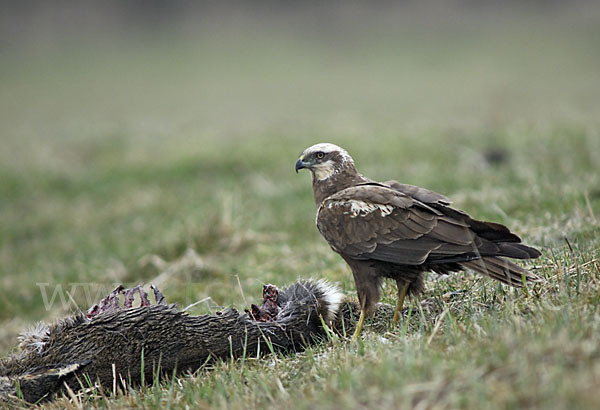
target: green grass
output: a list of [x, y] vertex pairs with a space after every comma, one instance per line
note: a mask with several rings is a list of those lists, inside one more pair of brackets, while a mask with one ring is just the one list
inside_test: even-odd
[[[417, 310], [399, 329], [366, 333], [360, 347], [334, 340], [297, 355], [220, 363], [210, 370], [113, 397], [86, 393], [70, 404], [66, 397], [47, 407], [82, 405], [104, 407], [298, 408], [381, 407], [516, 408], [595, 408], [599, 406], [600, 258], [600, 100], [598, 24], [571, 16], [516, 19], [507, 16], [483, 24], [477, 19], [421, 27], [408, 17], [397, 16], [403, 24], [367, 22], [356, 27], [334, 26], [329, 34], [290, 25], [235, 24], [198, 29], [196, 35], [163, 34], [146, 41], [126, 37], [116, 42], [83, 40], [63, 47], [4, 51], [0, 75], [3, 91], [0, 97], [0, 350], [7, 355], [16, 344], [16, 335], [36, 320], [52, 320], [72, 310], [57, 301], [47, 310], [38, 283], [70, 289], [74, 283], [88, 283], [92, 297], [119, 283], [157, 282], [168, 300], [184, 305], [209, 297], [194, 313], [258, 300], [263, 283], [288, 284], [297, 278], [320, 277], [336, 283], [350, 296], [356, 295], [352, 277], [342, 260], [331, 252], [314, 227], [314, 206], [308, 175], [292, 172], [297, 155], [307, 146], [320, 141], [336, 142], [351, 151], [361, 172], [376, 179], [394, 179], [431, 188], [452, 198], [455, 205], [475, 216], [507, 224], [528, 243], [543, 249], [543, 257], [528, 265], [547, 280], [527, 294], [469, 274], [428, 281], [423, 299], [435, 300], [435, 310]], [[508, 162], [495, 166], [486, 163], [482, 154], [493, 147], [507, 151]], [[89, 304], [83, 286], [70, 292], [80, 307]], [[383, 301], [393, 302], [394, 288], [386, 283]], [[453, 290], [468, 290], [461, 299], [443, 297]]]

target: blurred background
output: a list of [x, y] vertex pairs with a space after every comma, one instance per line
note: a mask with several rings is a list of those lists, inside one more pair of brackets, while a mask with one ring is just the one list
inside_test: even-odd
[[[258, 297], [262, 282], [286, 283], [300, 276], [327, 277], [351, 292], [354, 286], [341, 260], [331, 253], [314, 228], [314, 207], [308, 174], [294, 175], [295, 158], [307, 145], [328, 140], [348, 148], [363, 173], [377, 179], [394, 178], [440, 191], [477, 216], [511, 224], [534, 246], [561, 243], [564, 234], [587, 241], [598, 231], [593, 210], [598, 207], [600, 158], [600, 7], [596, 1], [489, 1], [317, 2], [267, 1], [207, 2], [146, 0], [89, 2], [45, 1], [3, 2], [0, 17], [0, 316], [4, 321], [63, 314], [60, 304], [46, 303], [39, 291], [76, 283], [161, 282], [171, 300], [191, 301], [211, 296], [213, 306], [240, 303], [240, 287]], [[84, 307], [93, 297], [72, 289], [72, 297]]]
[[[578, 121], [583, 118], [599, 118], [600, 7], [594, 1], [511, 1], [499, 3], [492, 1], [312, 2], [271, 1], [229, 2], [153, 1], [108, 2], [29, 1], [4, 3], [0, 23], [1, 69], [3, 93], [1, 109], [2, 138], [20, 143], [3, 150], [2, 162], [20, 162], [19, 146], [32, 134], [54, 140], [152, 139], [163, 146], [171, 138], [190, 138], [200, 142], [210, 139], [245, 139], [268, 133], [289, 138], [326, 138], [355, 136], [371, 137], [427, 128], [479, 133], [487, 127]], [[53, 159], [59, 168], [63, 150]]]

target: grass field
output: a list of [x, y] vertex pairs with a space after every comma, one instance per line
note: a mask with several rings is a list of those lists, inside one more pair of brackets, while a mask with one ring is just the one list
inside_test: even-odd
[[[458, 16], [418, 25], [410, 15], [387, 16], [383, 25], [351, 17], [322, 31], [300, 24], [260, 24], [252, 19], [211, 25], [191, 32], [140, 33], [119, 38], [83, 38], [3, 50], [0, 71], [0, 350], [6, 356], [16, 345], [17, 334], [35, 321], [56, 319], [75, 309], [66, 292], [84, 309], [116, 283], [158, 283], [168, 300], [184, 305], [209, 297], [192, 312], [205, 313], [226, 305], [244, 309], [244, 297], [255, 302], [265, 282], [284, 286], [298, 278], [317, 277], [335, 282], [347, 295], [356, 296], [351, 272], [320, 237], [314, 225], [314, 207], [308, 174], [294, 174], [294, 161], [306, 146], [326, 140], [347, 148], [362, 173], [376, 179], [395, 179], [440, 191], [473, 216], [507, 224], [528, 243], [543, 250], [543, 256], [528, 266], [546, 280], [525, 293], [470, 274], [429, 281], [422, 299], [434, 298], [441, 307], [434, 312], [420, 311], [418, 301], [410, 301], [416, 313], [398, 328], [381, 333], [367, 331], [359, 346], [336, 340], [298, 355], [222, 363], [203, 373], [112, 397], [89, 394], [48, 404], [48, 408], [83, 406], [111, 407], [290, 408], [460, 408], [600, 408], [600, 88], [597, 14], [533, 14], [492, 18]], [[486, 162], [485, 152], [501, 149], [507, 160], [497, 165]], [[391, 283], [384, 287], [385, 302], [393, 302], [394, 288]], [[455, 289], [467, 291], [461, 299], [442, 297]]]

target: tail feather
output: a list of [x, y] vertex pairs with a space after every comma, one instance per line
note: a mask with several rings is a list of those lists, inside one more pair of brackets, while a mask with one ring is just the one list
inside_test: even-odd
[[478, 273], [492, 278], [501, 282], [518, 288], [523, 286], [523, 276], [527, 282], [536, 282], [540, 280], [538, 276], [511, 262], [505, 259], [497, 257], [482, 257], [484, 258], [461, 263], [462, 266], [470, 269]]
[[537, 258], [542, 254], [538, 250], [532, 247], [519, 243], [496, 243], [500, 250], [500, 255], [519, 259], [524, 259]]

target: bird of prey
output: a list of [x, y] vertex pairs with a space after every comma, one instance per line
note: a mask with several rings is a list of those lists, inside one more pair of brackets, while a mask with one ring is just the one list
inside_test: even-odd
[[317, 207], [316, 223], [319, 231], [334, 251], [338, 253], [351, 268], [356, 285], [361, 312], [352, 340], [356, 339], [360, 333], [366, 316], [371, 315], [380, 297], [380, 285], [384, 278], [395, 279], [398, 289], [398, 299], [392, 323], [397, 324], [407, 294], [415, 295], [423, 290], [423, 274], [427, 271], [443, 274], [469, 269], [515, 287], [521, 287], [524, 283], [538, 281], [538, 277], [504, 258], [528, 259], [540, 257], [540, 251], [520, 243], [521, 239], [502, 224], [473, 219], [466, 212], [450, 207], [450, 200], [440, 194], [423, 188], [394, 181], [377, 182], [362, 175], [356, 170], [353, 160], [346, 150], [329, 143], [320, 143], [305, 149], [295, 164], [296, 171], [306, 168], [311, 171], [314, 197]]

